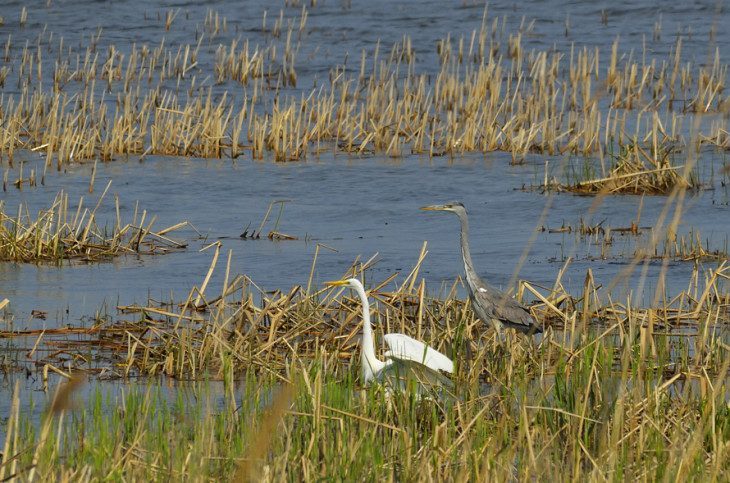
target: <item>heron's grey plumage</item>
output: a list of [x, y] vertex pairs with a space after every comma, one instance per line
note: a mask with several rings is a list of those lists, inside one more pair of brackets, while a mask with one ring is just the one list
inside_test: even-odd
[[469, 224], [466, 210], [462, 203], [455, 202], [441, 207], [426, 207], [426, 209], [452, 211], [458, 216], [461, 226], [461, 249], [468, 290], [475, 314], [483, 321], [490, 323], [499, 331], [503, 326], [527, 333], [537, 333], [542, 331], [530, 314], [529, 310], [512, 297], [497, 289], [480, 278], [474, 268], [469, 247]]

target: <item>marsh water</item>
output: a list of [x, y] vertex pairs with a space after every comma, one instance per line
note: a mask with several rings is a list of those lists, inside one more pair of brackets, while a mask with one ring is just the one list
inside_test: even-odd
[[[420, 205], [461, 200], [470, 212], [473, 260], [482, 277], [505, 289], [518, 267], [519, 278], [550, 286], [568, 256], [574, 258], [562, 280], [567, 289], [580, 289], [589, 267], [599, 284], [607, 285], [633, 258], [637, 237], [616, 233], [610, 248], [572, 233], [550, 233], [550, 229], [588, 224], [628, 228], [637, 219], [641, 227], [653, 227], [666, 205], [666, 196], [608, 196], [595, 207], [595, 198], [545, 193], [528, 187], [542, 183], [546, 159], [558, 174], [567, 158], [529, 155], [523, 164], [512, 165], [509, 153], [472, 154], [457, 158], [351, 156], [329, 149], [297, 162], [254, 161], [245, 155], [234, 160], [149, 156], [142, 160], [125, 156], [97, 166], [94, 194], [88, 192], [93, 163], [76, 164], [61, 172], [48, 171], [43, 185], [0, 193], [9, 214], [26, 202], [32, 214], [48, 206], [61, 189], [75, 202], [82, 196], [93, 206], [109, 181], [112, 185], [96, 216], [102, 226], [115, 220], [114, 195], [120, 199], [123, 219], [131, 217], [136, 205], [157, 217], [156, 229], [187, 220], [196, 228], [174, 232], [173, 238], [187, 240], [188, 249], [160, 256], [125, 256], [106, 263], [37, 264], [0, 263], [0, 297], [11, 301], [2, 318], [3, 329], [41, 328], [78, 323], [99, 311], [116, 316], [116, 306], [185, 298], [193, 285], [202, 283], [213, 253], [199, 249], [220, 240], [225, 254], [231, 250], [231, 272], [245, 274], [264, 290], [285, 289], [307, 283], [318, 244], [322, 244], [314, 272], [315, 284], [341, 276], [357, 257], [365, 260], [378, 253], [378, 262], [368, 274], [377, 280], [402, 271], [401, 281], [417, 261], [424, 241], [430, 251], [420, 271], [434, 292], [461, 274], [457, 219], [448, 214], [420, 212]], [[206, 51], [197, 74], [204, 84], [216, 46], [237, 38], [263, 44], [282, 8], [285, 18], [298, 18], [302, 7], [276, 2], [219, 2], [50, 2], [28, 7], [27, 23], [21, 28], [18, 21], [24, 2], [5, 2], [0, 12], [6, 23], [0, 27], [0, 41], [12, 35], [14, 50], [40, 39], [50, 44], [63, 35], [66, 45], [84, 45], [97, 36], [99, 52], [111, 45], [123, 50], [137, 44], [158, 45], [163, 35], [170, 46], [195, 44], [209, 8], [226, 17], [228, 29], [203, 42]], [[622, 50], [666, 57], [680, 34], [684, 40], [684, 57], [700, 64], [712, 57], [717, 46], [724, 61], [730, 53], [730, 16], [724, 2], [519, 2], [489, 1], [488, 18], [504, 18], [509, 30], [536, 21], [524, 40], [526, 48], [554, 49], [569, 54], [571, 46], [599, 46], [603, 52], [618, 35]], [[297, 59], [298, 84], [288, 92], [295, 97], [326, 81], [334, 64], [356, 71], [361, 50], [372, 52], [379, 41], [385, 51], [408, 34], [423, 72], [437, 72], [436, 41], [450, 33], [452, 38], [466, 37], [481, 24], [485, 5], [468, 1], [329, 1], [310, 8]], [[726, 153], [707, 148], [697, 169], [705, 187], [687, 197], [679, 234], [699, 232], [710, 249], [726, 250], [730, 231], [730, 194], [727, 186]], [[619, 294], [642, 286], [644, 292], [633, 294], [634, 300], [653, 297], [662, 263], [669, 263], [666, 292], [671, 295], [687, 287], [694, 262], [675, 260], [651, 262], [645, 279], [637, 272], [615, 288]], [[299, 238], [283, 241], [240, 239], [246, 226], [257, 228], [270, 202], [287, 199], [276, 230]], [[44, 159], [31, 152], [18, 153], [9, 178], [13, 180], [22, 159], [25, 171], [42, 172]], [[207, 80], [215, 92], [237, 98], [246, 90], [236, 83], [218, 84]], [[0, 413], [4, 413], [12, 386], [7, 378], [0, 387]], [[222, 282], [223, 270], [218, 269], [208, 293], [215, 293]], [[170, 10], [177, 12], [169, 32], [164, 29], [164, 16]], [[8, 81], [1, 93], [12, 96], [17, 85]], [[263, 233], [273, 228], [277, 208]], [[653, 38], [657, 23], [661, 24], [661, 36]], [[45, 319], [35, 318], [33, 310], [46, 313]], [[48, 69], [52, 69], [53, 55], [48, 55]], [[266, 11], [267, 31], [261, 25]], [[29, 344], [18, 340], [1, 344]]]
[[[577, 226], [582, 216], [587, 222], [593, 198], [564, 194], [549, 196], [517, 189], [534, 178], [535, 165], [509, 166], [509, 156], [479, 156], [454, 161], [409, 159], [399, 162], [371, 159], [356, 160], [332, 156], [297, 164], [253, 163], [245, 161], [149, 158], [143, 162], [117, 161], [99, 167], [95, 194], [88, 195], [89, 168], [79, 167], [47, 181], [46, 187], [7, 194], [41, 210], [61, 188], [72, 197], [86, 196], [93, 205], [110, 179], [110, 192], [120, 196], [122, 217], [132, 218], [134, 199], [156, 216], [159, 229], [187, 219], [205, 238], [188, 229], [172, 236], [190, 241], [186, 251], [154, 256], [127, 256], [108, 263], [75, 263], [64, 265], [0, 264], [5, 296], [12, 299], [15, 328], [39, 324], [27, 318], [32, 309], [47, 312], [46, 325], [56, 320], [70, 323], [103, 308], [112, 313], [116, 305], [185, 298], [192, 285], [201, 284], [212, 259], [212, 250], [199, 251], [214, 241], [221, 241], [225, 251], [232, 250], [231, 271], [248, 275], [261, 289], [272, 290], [307, 284], [318, 243], [334, 250], [321, 248], [315, 267], [315, 283], [341, 277], [354, 260], [379, 256], [370, 276], [379, 280], [402, 270], [404, 278], [417, 261], [423, 242], [429, 243], [422, 273], [435, 291], [443, 281], [451, 282], [462, 272], [457, 219], [449, 214], [419, 212], [420, 205], [457, 199], [463, 201], [469, 209], [473, 258], [483, 277], [504, 288], [535, 231], [542, 226], [558, 229], [565, 223]], [[519, 276], [541, 285], [551, 285], [566, 256], [575, 258], [563, 280], [567, 288], [581, 288], [587, 268], [592, 268], [601, 283], [609, 283], [633, 258], [634, 236], [615, 234], [613, 244], [602, 260], [600, 246], [573, 233], [538, 232]], [[723, 189], [696, 194], [687, 204], [684, 229], [694, 228], [722, 248], [729, 233], [721, 221], [728, 213]], [[608, 199], [591, 216], [594, 223], [626, 228], [637, 218], [642, 197], [622, 196]], [[275, 208], [260, 240], [240, 239], [246, 227], [258, 228], [271, 200], [287, 199], [276, 230], [300, 239], [274, 242], [265, 237], [280, 213]], [[668, 291], [685, 289], [693, 266], [692, 262], [671, 261]], [[651, 227], [666, 203], [663, 197], [644, 198], [640, 224]], [[115, 207], [112, 198], [99, 209], [99, 217], [113, 223]], [[652, 289], [662, 261], [651, 264], [646, 288]], [[220, 269], [208, 293], [216, 293], [224, 274]], [[544, 222], [538, 223], [546, 202], [551, 204]]]

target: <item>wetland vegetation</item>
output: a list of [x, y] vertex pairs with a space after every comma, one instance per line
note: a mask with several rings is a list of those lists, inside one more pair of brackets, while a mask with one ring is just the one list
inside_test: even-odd
[[[730, 101], [726, 91], [730, 34], [719, 28], [729, 15], [721, 3], [688, 11], [674, 5], [661, 14], [644, 4], [624, 9], [548, 2], [526, 13], [504, 2], [422, 2], [420, 17], [412, 2], [289, 1], [244, 6], [225, 0], [214, 10], [193, 2], [95, 5], [16, 4], [0, 12], [0, 166], [3, 172], [0, 228], [0, 481], [191, 480], [407, 480], [490, 481], [561, 480], [722, 481], [730, 471], [730, 299], [728, 162]], [[323, 285], [337, 276], [362, 279], [370, 299], [376, 342], [395, 331], [422, 341], [454, 360], [454, 399], [423, 398], [408, 389], [392, 393], [359, 377], [360, 301], [346, 290]], [[465, 291], [451, 225], [417, 217], [416, 207], [457, 195], [471, 209], [475, 266], [524, 303], [545, 333], [533, 336], [495, 331], [476, 317]]]

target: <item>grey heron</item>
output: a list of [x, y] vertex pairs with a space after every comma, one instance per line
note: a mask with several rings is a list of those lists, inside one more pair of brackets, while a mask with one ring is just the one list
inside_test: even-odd
[[378, 359], [375, 352], [374, 337], [370, 319], [370, 313], [368, 297], [361, 282], [355, 278], [326, 282], [326, 286], [348, 286], [357, 293], [361, 301], [363, 322], [361, 346], [361, 375], [365, 384], [376, 381], [401, 388], [407, 384], [409, 380], [415, 382], [420, 394], [424, 388], [434, 388], [443, 387], [450, 390], [453, 386], [452, 381], [439, 372], [453, 373], [454, 364], [448, 357], [429, 346], [404, 334], [396, 333], [387, 334], [383, 337], [390, 350], [385, 353], [385, 361]]
[[459, 202], [452, 202], [444, 205], [433, 205], [422, 207], [421, 210], [432, 211], [447, 211], [456, 214], [460, 221], [461, 229], [460, 233], [461, 251], [469, 294], [475, 313], [483, 322], [491, 323], [498, 332], [504, 327], [511, 328], [521, 332], [530, 334], [542, 332], [527, 308], [508, 295], [492, 286], [480, 278], [474, 268], [469, 247], [469, 224], [466, 210], [463, 204]]

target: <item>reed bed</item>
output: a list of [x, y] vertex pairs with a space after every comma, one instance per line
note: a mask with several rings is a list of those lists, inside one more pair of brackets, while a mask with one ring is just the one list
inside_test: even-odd
[[[567, 295], [558, 279], [552, 288], [539, 288], [523, 281], [519, 293], [537, 297], [531, 309], [549, 330], [539, 341], [511, 333], [502, 339], [475, 321], [469, 306], [455, 298], [454, 286], [431, 298], [415, 269], [396, 291], [385, 291], [384, 281], [370, 285], [379, 335], [393, 329], [415, 335], [452, 355], [456, 362], [455, 384], [459, 399], [450, 403], [416, 399], [404, 393], [387, 398], [379, 387], [362, 388], [358, 382], [355, 344], [358, 327], [358, 305], [346, 292], [297, 287], [286, 293], [251, 293], [252, 283], [235, 277], [218, 298], [207, 299], [196, 289], [182, 306], [122, 308], [141, 315], [137, 321], [97, 324], [88, 330], [94, 341], [53, 342], [55, 353], [65, 353], [66, 365], [51, 369], [70, 381], [58, 391], [37, 430], [19, 410], [19, 388], [7, 420], [0, 477], [92, 479], [119, 478], [204, 480], [233, 477], [270, 481], [285, 479], [503, 479], [675, 479], [721, 480], [728, 470], [727, 442], [730, 431], [728, 395], [730, 296], [727, 292], [728, 266], [723, 264], [705, 273], [696, 272], [685, 291], [655, 308], [639, 308], [630, 301], [602, 303], [590, 275], [582, 295]], [[108, 375], [162, 374], [187, 383], [171, 397], [155, 384], [144, 391], [135, 386], [114, 397], [95, 389], [85, 405], [69, 412], [68, 400], [81, 375], [103, 371]], [[37, 361], [48, 370], [52, 356], [47, 352]], [[31, 335], [52, 342], [53, 333]], [[45, 343], [35, 343], [39, 355]]]
[[[622, 52], [617, 39], [608, 51], [575, 47], [567, 54], [523, 47], [523, 37], [532, 33], [534, 22], [510, 33], [503, 19], [489, 20], [486, 9], [480, 25], [467, 37], [441, 39], [436, 46], [437, 72], [431, 72], [421, 65], [408, 36], [388, 48], [378, 45], [373, 52], [362, 52], [359, 71], [334, 64], [325, 84], [300, 86], [295, 66], [298, 52], [307, 38], [307, 9], [304, 5], [298, 17], [286, 18], [282, 9], [272, 28], [265, 16], [261, 25], [268, 42], [258, 46], [239, 36], [222, 41], [227, 34], [226, 21], [210, 11], [190, 44], [168, 45], [164, 38], [156, 45], [134, 45], [127, 50], [110, 45], [105, 53], [97, 49], [102, 32], [88, 39], [88, 45], [73, 47], [45, 31], [38, 33], [38, 42], [16, 47], [9, 36], [5, 44], [5, 61], [14, 68], [0, 76], [1, 81], [14, 84], [17, 91], [0, 96], [4, 120], [0, 134], [0, 155], [11, 162], [18, 148], [45, 153], [48, 165], [100, 158], [111, 161], [115, 156], [153, 154], [210, 157], [250, 155], [254, 159], [299, 160], [328, 148], [357, 155], [371, 153], [400, 157], [414, 153], [435, 156], [478, 152], [505, 151], [519, 164], [530, 152], [551, 156], [565, 154], [595, 157], [601, 162], [600, 178], [619, 178], [618, 191], [646, 184], [649, 191], [665, 192], [672, 183], [689, 181], [667, 165], [657, 146], [691, 150], [704, 144], [727, 148], [727, 68], [716, 49], [710, 63], [698, 64], [684, 60], [681, 35], [666, 58]], [[604, 157], [611, 152], [623, 152], [614, 172], [604, 165]], [[603, 189], [601, 179], [586, 183], [581, 190]], [[164, 23], [169, 30], [178, 12], [169, 11]], [[647, 172], [645, 164], [660, 165]]]
[[572, 234], [576, 245], [585, 246], [590, 251], [595, 250], [594, 258], [621, 260], [633, 260], [638, 259], [705, 262], [721, 262], [730, 259], [727, 238], [722, 244], [712, 243], [709, 238], [705, 238], [699, 230], [692, 229], [686, 234], [667, 233], [663, 238], [656, 236], [654, 226], [641, 226], [635, 221], [624, 227], [613, 227], [602, 222], [594, 225], [586, 224], [582, 218], [576, 226], [564, 223], [559, 227], [553, 228], [542, 226], [540, 230], [549, 234]]
[[104, 261], [126, 254], [162, 254], [185, 248], [187, 244], [168, 237], [169, 233], [185, 226], [185, 222], [160, 230], [152, 230], [157, 218], [135, 208], [131, 222], [125, 224], [121, 217], [119, 199], [115, 198], [117, 217], [112, 226], [99, 226], [97, 212], [104, 198], [105, 191], [94, 206], [85, 207], [83, 196], [78, 202], [74, 211], [67, 193], [60, 192], [48, 208], [41, 210], [35, 217], [31, 215], [27, 206], [20, 204], [16, 215], [7, 213], [4, 201], [0, 201], [0, 261], [31, 263], [49, 262], [59, 264], [70, 260], [88, 262]]
[[657, 146], [653, 149], [641, 147], [637, 142], [623, 147], [621, 151], [615, 158], [607, 176], [596, 179], [589, 179], [566, 184], [552, 183], [542, 186], [546, 189], [554, 189], [582, 194], [635, 194], [666, 195], [677, 189], [692, 190], [702, 187], [695, 172], [690, 169], [685, 169], [685, 165], [671, 165], [670, 160], [673, 150], [673, 146]]
[[[206, 288], [214, 270], [214, 263], [200, 288], [194, 287], [184, 302], [160, 304], [117, 306], [121, 315], [116, 319], [97, 315], [90, 326], [0, 332], [2, 338], [35, 337], [46, 346], [37, 348], [34, 366], [53, 371], [61, 367], [80, 371], [103, 372], [106, 377], [152, 376], [162, 375], [184, 380], [204, 377], [221, 378], [229, 364], [236, 372], [256, 370], [281, 376], [292, 357], [305, 358], [323, 352], [344, 363], [355, 360], [361, 320], [358, 303], [346, 292], [295, 286], [288, 292], [263, 293], [246, 277], [238, 276], [225, 283], [222, 292], [214, 297], [206, 296]], [[523, 281], [517, 295], [533, 300], [530, 311], [549, 331], [538, 347], [553, 355], [551, 345], [559, 340], [562, 348], [588, 337], [588, 328], [604, 331], [602, 337], [621, 341], [628, 333], [664, 334], [664, 349], [673, 352], [673, 342], [701, 337], [706, 344], [724, 340], [730, 323], [730, 295], [727, 290], [730, 268], [726, 261], [703, 273], [696, 265], [687, 289], [648, 308], [602, 294], [589, 270], [582, 294], [569, 294], [560, 282], [565, 266], [552, 287], [540, 287]], [[486, 384], [492, 382], [484, 350], [498, 350], [500, 341], [477, 320], [468, 304], [458, 299], [456, 285], [442, 290], [441, 296], [429, 296], [424, 280], [417, 281], [417, 266], [396, 291], [384, 290], [393, 277], [372, 285], [370, 293], [376, 302], [373, 315], [379, 322], [376, 331], [381, 335], [390, 332], [407, 333], [458, 359], [464, 357], [462, 370]], [[715, 365], [704, 368], [714, 374], [720, 367]], [[90, 357], [73, 357], [89, 351]], [[353, 267], [350, 276], [362, 269]], [[696, 345], [691, 352], [702, 350]]]

